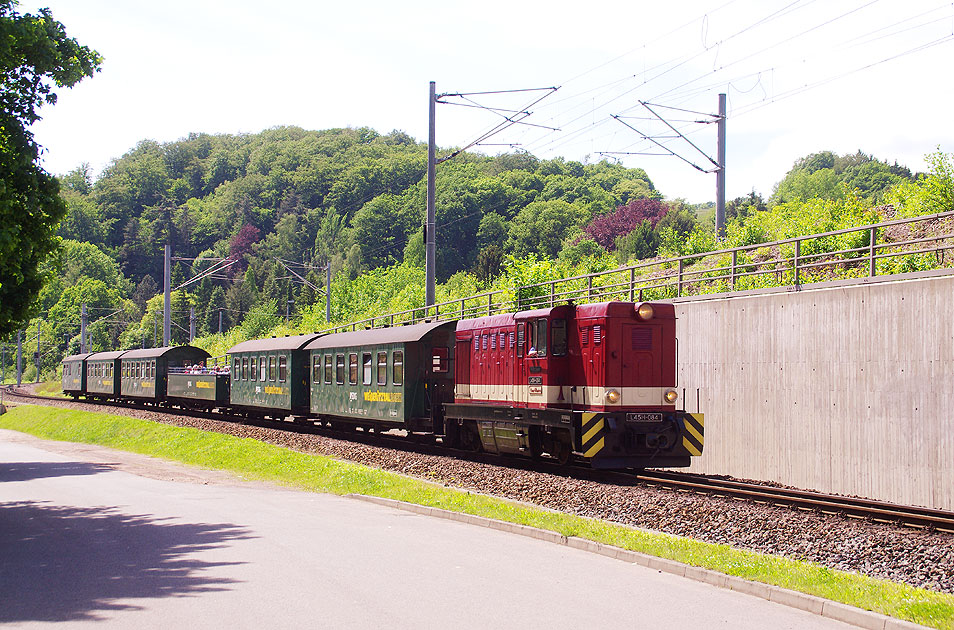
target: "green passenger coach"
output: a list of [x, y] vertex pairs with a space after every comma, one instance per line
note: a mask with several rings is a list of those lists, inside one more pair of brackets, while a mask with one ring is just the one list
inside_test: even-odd
[[340, 333], [317, 338], [305, 347], [310, 353], [311, 377], [310, 404], [311, 412], [323, 419], [376, 429], [403, 428], [409, 431], [443, 431], [443, 402], [453, 402], [453, 363], [455, 322], [451, 321]]
[[207, 351], [193, 346], [183, 345], [131, 350], [124, 353], [120, 359], [121, 381], [121, 395], [127, 397], [157, 401], [166, 398], [167, 380], [170, 371], [180, 371], [204, 362], [210, 355]]
[[124, 355], [126, 351], [110, 351], [95, 353], [88, 355], [85, 361], [86, 369], [86, 393], [88, 397], [97, 398], [113, 398], [119, 394], [119, 358]]
[[61, 383], [63, 392], [70, 395], [75, 399], [86, 393], [86, 384], [87, 374], [84, 368], [85, 360], [91, 353], [73, 355], [65, 358], [62, 363], [62, 379]]
[[303, 347], [321, 335], [307, 334], [247, 341], [240, 343], [228, 350], [231, 360], [231, 404], [249, 414], [279, 418], [289, 415], [308, 415], [308, 356]]

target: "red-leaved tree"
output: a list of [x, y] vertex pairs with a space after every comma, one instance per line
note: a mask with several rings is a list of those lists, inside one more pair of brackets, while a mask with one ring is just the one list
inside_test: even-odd
[[594, 218], [584, 230], [590, 237], [609, 251], [614, 251], [616, 238], [628, 234], [647, 220], [654, 229], [660, 219], [667, 214], [670, 208], [664, 202], [654, 199], [641, 198], [633, 200], [626, 204], [618, 207], [615, 212]]
[[[261, 231], [256, 227], [250, 224], [245, 224], [235, 236], [231, 239], [229, 256], [233, 259], [240, 260], [251, 251], [252, 245], [261, 240]], [[244, 272], [245, 263], [244, 261], [232, 266], [232, 275], [239, 271]]]

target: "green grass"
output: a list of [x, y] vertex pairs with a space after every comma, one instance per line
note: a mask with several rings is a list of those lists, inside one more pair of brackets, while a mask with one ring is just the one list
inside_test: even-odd
[[263, 480], [310, 491], [340, 494], [354, 493], [388, 498], [536, 527], [673, 560], [825, 598], [943, 630], [954, 630], [954, 596], [835, 570], [809, 563], [751, 552], [675, 536], [641, 531], [603, 521], [569, 515], [446, 487], [322, 456], [305, 454], [250, 439], [165, 425], [121, 416], [33, 406], [18, 406], [0, 417], [0, 428], [12, 429], [47, 439], [95, 444], [214, 469], [228, 470], [247, 479]]
[[59, 381], [45, 381], [38, 384], [35, 389], [35, 393], [38, 395], [47, 396], [53, 396], [64, 397], [62, 387], [62, 383]]

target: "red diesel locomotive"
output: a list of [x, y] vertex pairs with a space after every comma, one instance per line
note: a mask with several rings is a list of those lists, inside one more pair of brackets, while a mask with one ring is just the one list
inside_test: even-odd
[[576, 452], [597, 468], [631, 468], [689, 466], [691, 457], [702, 454], [704, 430], [703, 415], [677, 410], [675, 314], [671, 304], [615, 302], [579, 305], [568, 304], [545, 309], [462, 320], [456, 326], [455, 371], [455, 401], [444, 405], [445, 442], [492, 452], [532, 456], [549, 455], [564, 463]]

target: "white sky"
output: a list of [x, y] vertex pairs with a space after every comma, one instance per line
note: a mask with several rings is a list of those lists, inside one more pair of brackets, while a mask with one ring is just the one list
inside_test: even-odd
[[[954, 152], [954, 81], [950, 80], [954, 49], [954, 3], [937, 0], [732, 0], [645, 2], [629, 0], [436, 2], [417, 0], [294, 1], [206, 0], [29, 0], [20, 3], [20, 13], [48, 5], [72, 37], [104, 54], [103, 72], [60, 94], [59, 104], [43, 109], [44, 120], [34, 127], [49, 172], [60, 174], [88, 161], [96, 173], [145, 138], [168, 143], [192, 133], [252, 133], [283, 124], [311, 129], [369, 126], [384, 134], [395, 128], [426, 141], [428, 81], [436, 81], [438, 92], [472, 92], [555, 86], [562, 88], [533, 107], [526, 122], [561, 129], [515, 126], [487, 142], [518, 144], [538, 157], [598, 161], [602, 152], [656, 151], [636, 132], [611, 116], [629, 116], [624, 122], [650, 136], [670, 133], [638, 102], [716, 113], [719, 92], [728, 93], [727, 199], [756, 190], [766, 196], [795, 160], [814, 151], [863, 152], [924, 171], [923, 156], [937, 148]], [[715, 178], [673, 157], [617, 155], [628, 166], [642, 166], [665, 196], [697, 202], [715, 200]], [[465, 145], [502, 119], [484, 110], [438, 105], [437, 145]], [[677, 122], [695, 144], [715, 158], [716, 126]], [[473, 97], [480, 105], [521, 109], [540, 93]], [[712, 164], [684, 142], [663, 141], [704, 169]], [[666, 117], [685, 121], [699, 116], [657, 108]], [[480, 150], [492, 155], [506, 148], [490, 145]]]

